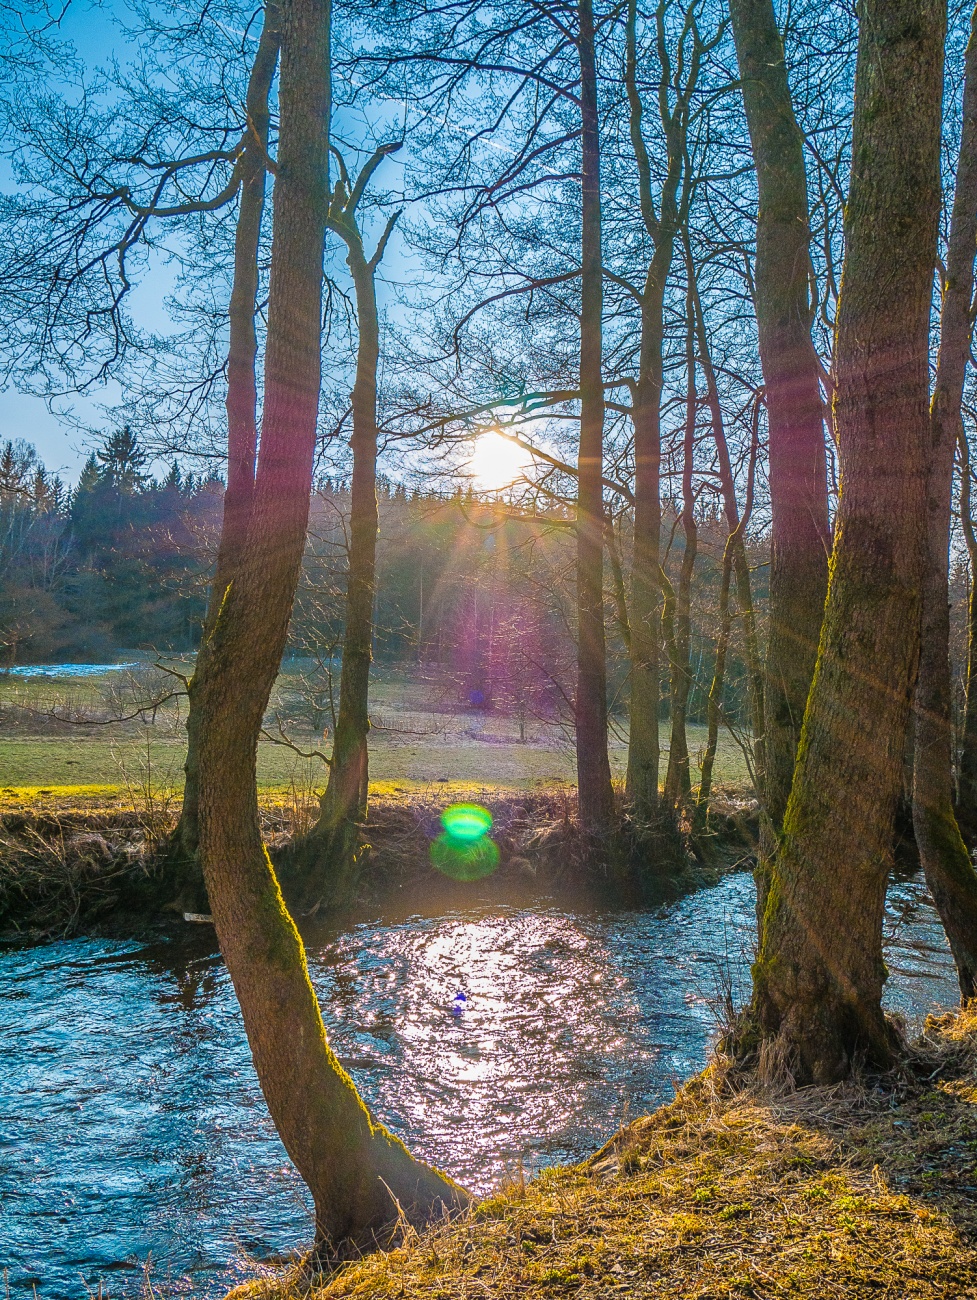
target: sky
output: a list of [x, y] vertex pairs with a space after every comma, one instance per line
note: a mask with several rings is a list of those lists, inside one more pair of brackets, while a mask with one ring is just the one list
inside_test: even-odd
[[[23, 439], [34, 445], [44, 463], [53, 472], [59, 473], [66, 483], [74, 483], [94, 444], [99, 441], [98, 430], [106, 430], [109, 422], [100, 406], [118, 399], [118, 387], [112, 384], [91, 394], [76, 395], [58, 402], [58, 410], [50, 410], [44, 399], [12, 389], [0, 392], [0, 441]], [[125, 46], [113, 21], [113, 14], [126, 12], [126, 0], [71, 0], [59, 29], [61, 37], [71, 41], [82, 58], [93, 66], [104, 62], [113, 54], [125, 56]], [[148, 274], [131, 299], [140, 323], [149, 328], [165, 327], [165, 317], [159, 307], [168, 286], [165, 270]], [[0, 189], [9, 190], [14, 184], [8, 165], [0, 162]]]
[[[41, 398], [9, 390], [0, 396], [0, 441], [23, 439], [35, 446], [41, 459], [50, 470], [59, 474], [65, 482], [74, 483], [90, 451], [81, 432], [70, 422], [51, 412]], [[82, 418], [102, 423], [100, 413], [82, 399], [72, 399], [76, 415], [85, 407], [89, 408]]]

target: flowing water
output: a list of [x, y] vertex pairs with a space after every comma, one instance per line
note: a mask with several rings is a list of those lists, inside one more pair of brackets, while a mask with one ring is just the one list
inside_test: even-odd
[[[114, 1298], [142, 1295], [147, 1264], [156, 1294], [216, 1297], [261, 1261], [308, 1244], [311, 1224], [308, 1196], [276, 1137], [257, 1085], [234, 997], [208, 927], [189, 927], [175, 938], [150, 942], [80, 939], [0, 955], [0, 1269], [7, 1268], [10, 1296], [85, 1297], [89, 1289]], [[310, 946], [310, 966], [334, 1046], [371, 1106], [417, 1152], [478, 1192], [549, 1163], [574, 1160], [595, 1149], [624, 1120], [671, 1098], [674, 1086], [702, 1066], [715, 1028], [716, 1003], [745, 994], [754, 929], [752, 879], [740, 873], [656, 913], [579, 914], [553, 909], [498, 908], [364, 924]], [[889, 1005], [913, 1021], [957, 998], [950, 956], [919, 882], [894, 885], [888, 903]]]

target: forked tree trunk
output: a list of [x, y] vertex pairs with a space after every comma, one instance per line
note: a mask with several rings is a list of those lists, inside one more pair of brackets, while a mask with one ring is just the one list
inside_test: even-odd
[[353, 272], [359, 336], [356, 378], [352, 395], [353, 429], [351, 444], [353, 455], [345, 617], [339, 703], [328, 781], [322, 800], [314, 837], [326, 839], [331, 890], [344, 897], [349, 891], [345, 878], [355, 867], [355, 822], [366, 819], [369, 777], [368, 764], [369, 690], [376, 580], [376, 553], [379, 518], [376, 490], [377, 439], [376, 416], [376, 382], [379, 347], [378, 322], [373, 275], [360, 247], [347, 258]]
[[940, 204], [939, 158], [945, 7], [941, 0], [862, 0], [856, 73], [851, 182], [846, 214], [846, 254], [837, 328], [836, 413], [842, 484], [824, 625], [779, 852], [776, 857], [754, 974], [754, 1010], [762, 1048], [787, 1064], [798, 1082], [828, 1083], [846, 1077], [861, 1056], [879, 1066], [891, 1060], [892, 1033], [882, 1013], [882, 922], [912, 695], [918, 662], [925, 505], [925, 462], [929, 428], [928, 326]]
[[320, 814], [309, 841], [314, 879], [307, 881], [313, 892], [337, 905], [349, 900], [355, 879], [358, 857], [358, 825], [367, 815], [369, 780], [369, 693], [376, 586], [376, 558], [379, 515], [376, 487], [378, 444], [377, 417], [377, 374], [379, 358], [379, 324], [374, 277], [396, 218], [391, 218], [372, 258], [366, 257], [355, 208], [381, 158], [398, 146], [387, 146], [375, 153], [354, 187], [344, 172], [332, 195], [328, 226], [346, 242], [356, 301], [358, 342], [356, 374], [352, 394], [353, 431], [351, 441], [353, 460], [345, 616], [338, 713], [327, 786], [320, 803]]
[[690, 188], [687, 184], [681, 205], [679, 195], [685, 173], [689, 99], [697, 82], [702, 53], [696, 35], [684, 77], [672, 102], [671, 74], [667, 64], [667, 30], [664, 22], [656, 24], [658, 52], [662, 80], [659, 107], [667, 154], [665, 174], [660, 193], [660, 211], [656, 211], [651, 163], [643, 134], [643, 101], [638, 82], [637, 32], [638, 10], [636, 0], [630, 0], [627, 8], [625, 81], [629, 104], [629, 131], [637, 169], [639, 205], [645, 229], [654, 249], [641, 290], [629, 286], [641, 305], [638, 369], [632, 404], [634, 439], [634, 526], [631, 605], [631, 699], [626, 798], [638, 826], [666, 832], [666, 842], [673, 844], [674, 820], [668, 801], [661, 803], [659, 791], [661, 682], [663, 665], [663, 617], [669, 617], [661, 567], [661, 405], [664, 380], [665, 294], [674, 254], [675, 241], [687, 215]]
[[579, 811], [582, 827], [591, 832], [605, 831], [611, 824], [614, 808], [608, 750], [605, 622], [603, 600], [603, 439], [604, 405], [602, 378], [602, 275], [599, 120], [593, 11], [591, 0], [580, 0], [578, 11], [578, 50], [581, 76], [582, 222], [582, 273], [580, 339], [580, 421], [577, 518], [577, 594], [578, 650], [575, 718]]
[[730, 12], [758, 186], [756, 308], [759, 348], [766, 392], [771, 523], [771, 558], [769, 584], [770, 629], [764, 677], [764, 806], [774, 828], [780, 827], [790, 790], [801, 724], [815, 664], [826, 593], [830, 539], [822, 404], [817, 359], [811, 337], [811, 268], [807, 193], [802, 134], [794, 117], [783, 46], [771, 0], [730, 0]]
[[284, 904], [260, 831], [256, 787], [256, 750], [262, 719], [280, 664], [304, 548], [311, 488], [319, 392], [322, 265], [327, 199], [329, 0], [290, 0], [284, 12], [280, 93], [280, 135], [275, 192], [262, 433], [251, 518], [243, 553], [199, 660], [197, 692], [201, 714], [199, 827], [201, 859], [219, 942], [239, 1001], [258, 1077], [279, 1136], [314, 1198], [317, 1240], [322, 1251], [341, 1255], [371, 1246], [397, 1219], [396, 1197], [408, 1217], [419, 1222], [464, 1196], [445, 1179], [411, 1157], [402, 1144], [374, 1121], [329, 1047], [298, 932]]
[[[228, 468], [218, 553], [205, 621], [204, 636], [212, 628], [226, 590], [232, 580], [244, 546], [253, 493], [257, 439], [256, 329], [255, 317], [258, 282], [258, 262], [265, 197], [269, 124], [269, 99], [277, 65], [281, 35], [281, 10], [274, 0], [265, 5], [264, 23], [246, 95], [247, 133], [242, 159], [240, 200], [235, 239], [233, 279], [229, 307], [229, 337], [227, 363]], [[192, 682], [187, 723], [188, 743], [184, 767], [185, 783], [181, 816], [172, 838], [171, 849], [187, 867], [195, 864], [198, 839], [199, 758], [199, 710]]]
[[977, 253], [977, 13], [975, 9], [966, 57], [961, 137], [946, 263], [937, 370], [932, 400], [927, 465], [926, 565], [923, 589], [922, 638], [913, 727], [913, 826], [925, 877], [941, 917], [955, 959], [963, 1001], [977, 995], [977, 877], [959, 829], [953, 806], [951, 676], [949, 654], [949, 539], [955, 450], [962, 431], [961, 404], [973, 330], [970, 312], [974, 286], [974, 260]]

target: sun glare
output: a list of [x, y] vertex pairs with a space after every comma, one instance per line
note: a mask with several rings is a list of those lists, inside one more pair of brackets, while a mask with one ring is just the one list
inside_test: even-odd
[[474, 486], [477, 490], [491, 492], [502, 491], [510, 487], [532, 468], [532, 456], [498, 432], [488, 431], [479, 435], [475, 442], [473, 454], [465, 466], [466, 473], [470, 475]]

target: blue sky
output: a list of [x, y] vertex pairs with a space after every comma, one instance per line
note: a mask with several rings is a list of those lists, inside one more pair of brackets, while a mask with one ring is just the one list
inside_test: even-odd
[[[108, 421], [99, 408], [102, 404], [114, 401], [119, 394], [116, 386], [110, 385], [94, 392], [63, 399], [57, 405], [64, 415], [50, 409], [43, 399], [11, 389], [0, 393], [0, 441], [21, 438], [34, 445], [46, 465], [69, 482], [74, 481], [90, 451], [93, 438], [84, 428], [104, 429]], [[125, 44], [113, 19], [114, 14], [124, 15], [128, 8], [124, 0], [71, 0], [59, 28], [61, 37], [71, 42], [81, 57], [91, 66], [103, 63], [114, 54], [125, 59]], [[140, 323], [150, 328], [165, 328], [165, 317], [159, 306], [168, 286], [165, 272], [157, 272], [154, 279], [148, 276], [132, 297]], [[13, 184], [7, 165], [0, 162], [0, 185], [7, 189]]]

